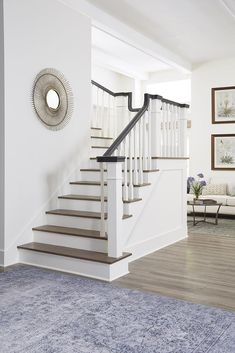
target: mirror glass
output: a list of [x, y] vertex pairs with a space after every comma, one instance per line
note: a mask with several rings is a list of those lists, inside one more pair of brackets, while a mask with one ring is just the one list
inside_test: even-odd
[[46, 98], [46, 102], [48, 106], [51, 110], [57, 110], [59, 107], [60, 103], [60, 99], [58, 94], [55, 90], [51, 89], [47, 92]]

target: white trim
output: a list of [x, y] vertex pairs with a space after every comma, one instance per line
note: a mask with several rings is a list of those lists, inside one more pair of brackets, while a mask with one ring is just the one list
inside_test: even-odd
[[132, 254], [130, 261], [131, 262], [142, 257], [152, 253], [165, 247], [184, 239], [187, 238], [187, 229], [184, 229], [180, 227], [180, 228], [175, 229], [168, 232], [164, 233], [161, 234], [148, 239], [145, 241], [137, 243], [125, 249], [124, 251], [131, 252]]
[[59, 0], [60, 2], [74, 10], [75, 10], [87, 16], [92, 19], [92, 25], [100, 30], [101, 30], [131, 46], [160, 61], [185, 72], [190, 72], [192, 67], [190, 62], [176, 54], [170, 50], [164, 47], [159, 43], [151, 39], [139, 32], [135, 30], [131, 27], [125, 24], [116, 18], [103, 11], [99, 8], [91, 4], [84, 0]]

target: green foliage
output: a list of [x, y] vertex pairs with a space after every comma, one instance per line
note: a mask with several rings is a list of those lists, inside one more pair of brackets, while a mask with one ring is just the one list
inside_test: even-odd
[[234, 162], [234, 160], [232, 156], [230, 155], [226, 155], [222, 157], [221, 158], [221, 163], [226, 164], [233, 164]]

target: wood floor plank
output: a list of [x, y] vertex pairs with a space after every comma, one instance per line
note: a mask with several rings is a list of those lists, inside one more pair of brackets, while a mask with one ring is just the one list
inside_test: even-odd
[[231, 310], [235, 310], [235, 237], [193, 234], [186, 239], [167, 247], [135, 261], [129, 265], [130, 273], [114, 282], [115, 285], [129, 288], [142, 290], [162, 295], [190, 301], [192, 302], [215, 306]]

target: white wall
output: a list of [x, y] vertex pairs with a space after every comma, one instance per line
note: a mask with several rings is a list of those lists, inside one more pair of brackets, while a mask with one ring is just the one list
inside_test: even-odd
[[115, 92], [126, 92], [133, 91], [134, 87], [135, 81], [134, 79], [130, 77], [101, 66], [92, 64], [92, 79], [103, 85], [111, 90]]
[[[91, 57], [90, 50], [91, 46], [90, 19], [72, 10], [55, 0], [4, 0], [5, 28], [5, 133], [6, 147], [5, 158], [6, 168], [5, 175], [6, 179], [5, 188], [5, 266], [18, 261], [16, 245], [32, 240], [31, 228], [44, 222], [44, 211], [56, 206], [56, 196], [64, 191], [62, 185], [73, 178], [82, 161], [88, 156], [88, 140], [90, 121], [90, 78]], [[70, 83], [73, 91], [75, 107], [73, 117], [69, 123], [63, 130], [55, 132], [46, 129], [37, 118], [33, 110], [31, 100], [31, 92], [34, 79], [38, 72], [47, 67], [52, 67], [62, 71]]]
[[140, 92], [140, 86], [141, 88], [140, 80], [135, 79], [131, 77], [123, 75], [119, 73], [98, 65], [92, 64], [92, 79], [107, 88], [116, 93], [119, 92], [133, 92], [133, 105], [139, 107], [142, 103], [142, 92]]
[[3, 0], [0, 0], [0, 266], [4, 265], [4, 251], [3, 253], [4, 245], [4, 37], [3, 14]]
[[206, 63], [194, 69], [192, 75], [192, 127], [190, 135], [190, 174], [194, 175], [200, 172], [204, 172], [206, 176], [211, 177], [215, 181], [235, 181], [235, 171], [211, 171], [211, 134], [218, 133], [235, 133], [235, 124], [211, 124], [211, 88], [223, 86], [234, 86], [235, 82], [235, 58], [230, 58], [230, 59], [211, 62]]

